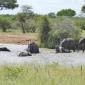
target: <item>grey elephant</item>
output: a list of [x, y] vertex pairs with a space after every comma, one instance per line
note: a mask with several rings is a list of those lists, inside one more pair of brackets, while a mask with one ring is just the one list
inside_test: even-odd
[[84, 53], [85, 49], [85, 38], [81, 38], [79, 41], [79, 46], [78, 44], [79, 50], [83, 50]]
[[75, 51], [78, 47], [78, 45], [77, 41], [73, 40], [75, 39], [69, 38], [65, 38], [67, 39], [63, 39], [60, 43], [60, 46], [64, 48], [64, 49], [68, 49], [69, 51], [72, 50], [75, 52]]
[[32, 56], [31, 53], [27, 52], [20, 52], [18, 56], [23, 57], [28, 56]]
[[56, 52], [57, 53], [71, 53], [71, 51], [62, 47], [61, 47], [57, 45], [55, 46]]
[[27, 51], [31, 53], [39, 53], [39, 49], [38, 45], [34, 42], [33, 42], [29, 44], [28, 43], [28, 47]]
[[11, 50], [10, 50], [6, 47], [0, 47], [0, 51], [4, 51], [11, 52]]

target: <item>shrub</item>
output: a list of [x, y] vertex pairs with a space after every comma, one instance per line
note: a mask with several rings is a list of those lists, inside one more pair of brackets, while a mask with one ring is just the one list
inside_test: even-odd
[[45, 15], [42, 19], [42, 21], [40, 31], [40, 35], [39, 33], [40, 38], [41, 46], [46, 47], [48, 47], [48, 42], [47, 44], [48, 41], [50, 29], [49, 22], [46, 16]]
[[80, 32], [81, 32], [69, 19], [65, 19], [65, 20], [60, 23], [60, 22], [56, 24], [58, 25], [53, 25], [53, 27], [51, 28], [54, 28], [50, 31], [49, 35], [48, 44], [48, 48], [53, 48], [56, 46], [54, 45], [59, 45], [60, 41], [66, 38], [72, 38], [76, 40], [78, 40], [81, 36]]

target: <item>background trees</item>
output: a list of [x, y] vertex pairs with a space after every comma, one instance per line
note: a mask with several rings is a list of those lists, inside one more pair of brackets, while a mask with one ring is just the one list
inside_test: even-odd
[[55, 18], [56, 16], [54, 12], [50, 12], [49, 14], [48, 12], [48, 16], [52, 18]]
[[81, 9], [82, 12], [85, 13], [85, 5], [83, 5]]
[[25, 33], [27, 32], [27, 28], [26, 25], [27, 27], [26, 21], [32, 17], [33, 15], [33, 13], [31, 9], [32, 9], [31, 6], [30, 6], [24, 5], [26, 6], [22, 6], [22, 12], [17, 14], [17, 18], [22, 29], [22, 32]]
[[6, 9], [13, 9], [17, 7], [18, 7], [17, 0], [0, 0], [0, 8], [1, 10]]
[[11, 28], [11, 24], [9, 20], [7, 19], [9, 18], [3, 17], [1, 15], [0, 20], [0, 30], [1, 28], [3, 32], [6, 32], [8, 28], [9, 30]]
[[57, 16], [75, 16], [76, 14], [76, 12], [74, 10], [70, 9], [63, 9], [57, 13]]

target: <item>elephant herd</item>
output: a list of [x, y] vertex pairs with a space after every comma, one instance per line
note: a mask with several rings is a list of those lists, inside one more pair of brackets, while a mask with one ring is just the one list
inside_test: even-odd
[[71, 38], [66, 38], [68, 39], [63, 39], [60, 43], [60, 44], [55, 47], [56, 51], [56, 53], [69, 53], [73, 51], [75, 52], [76, 51], [82, 50], [84, 53], [85, 47], [85, 38], [83, 38], [78, 41], [75, 40]]
[[23, 52], [19, 53], [19, 56], [32, 56], [32, 53], [39, 53], [39, 48], [37, 44], [33, 42], [29, 44], [27, 50], [26, 48], [26, 52]]
[[[65, 38], [67, 39], [63, 39], [60, 43], [60, 44], [55, 46], [56, 53], [71, 53], [73, 50], [74, 52], [77, 51], [82, 50], [84, 53], [85, 49], [85, 38], [83, 38], [78, 41], [75, 40], [71, 38]], [[38, 45], [34, 42], [33, 42], [29, 44], [27, 49], [23, 52], [20, 52], [18, 56], [32, 56], [33, 53], [39, 53], [39, 49]], [[1, 51], [6, 51], [11, 52], [11, 50], [9, 50], [9, 49], [5, 47], [1, 47], [0, 50]]]
[[[32, 56], [33, 53], [39, 53], [39, 49], [38, 45], [34, 42], [30, 43], [28, 46], [28, 48], [24, 51], [19, 53], [18, 56], [23, 56], [21, 57], [26, 56]], [[11, 51], [11, 50], [6, 47], [0, 47], [0, 51], [12, 52]]]

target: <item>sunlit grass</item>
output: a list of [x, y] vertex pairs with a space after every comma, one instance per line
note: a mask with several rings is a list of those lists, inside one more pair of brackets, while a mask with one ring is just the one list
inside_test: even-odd
[[15, 66], [8, 66], [0, 67], [0, 85], [85, 85], [85, 68], [83, 67], [84, 68], [79, 67], [73, 68], [74, 67], [68, 68], [60, 67], [56, 64], [52, 64], [54, 65], [41, 66], [37, 65], [39, 66], [35, 65], [31, 65]]

